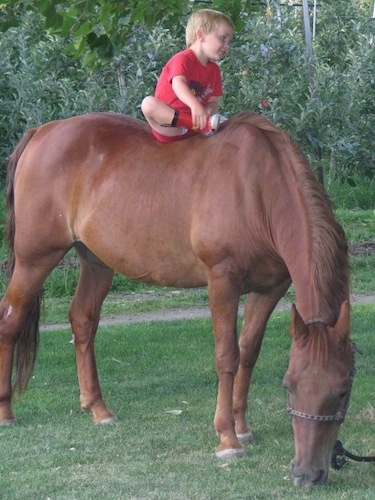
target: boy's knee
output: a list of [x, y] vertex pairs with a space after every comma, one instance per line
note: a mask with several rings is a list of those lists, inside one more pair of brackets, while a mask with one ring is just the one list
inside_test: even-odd
[[146, 96], [143, 100], [141, 104], [141, 109], [144, 115], [148, 115], [152, 113], [152, 111], [154, 108], [154, 97], [152, 96]]

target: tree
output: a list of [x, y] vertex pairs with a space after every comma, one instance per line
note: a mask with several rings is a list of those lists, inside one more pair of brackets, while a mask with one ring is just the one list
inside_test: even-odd
[[228, 13], [234, 21], [238, 30], [244, 23], [242, 19], [245, 13], [257, 10], [260, 6], [249, 0], [207, 0], [203, 1], [159, 0], [129, 0], [125, 2], [121, 0], [56, 0], [52, 2], [48, 0], [5, 0], [0, 6], [0, 31], [4, 31], [11, 26], [17, 26], [21, 18], [20, 14], [24, 9], [35, 10], [42, 14], [45, 20], [45, 29], [51, 34], [58, 34], [64, 37], [69, 37], [70, 43], [67, 48], [69, 53], [77, 58], [82, 58], [84, 65], [90, 66], [117, 55], [125, 40], [131, 35], [135, 24], [145, 25], [151, 27], [163, 19], [167, 19], [169, 25], [176, 24], [195, 8], [209, 7]]

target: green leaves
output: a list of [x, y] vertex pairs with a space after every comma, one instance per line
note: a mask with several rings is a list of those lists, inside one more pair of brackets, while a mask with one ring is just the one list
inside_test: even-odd
[[51, 2], [47, 0], [38, 0], [35, 2], [38, 9], [44, 17], [45, 17], [46, 21], [45, 25], [47, 30], [50, 30], [54, 32], [60, 32], [63, 24], [63, 16], [58, 12], [56, 8], [59, 2]]
[[185, 19], [187, 14], [197, 8], [207, 7], [223, 11], [231, 16], [238, 30], [243, 28], [248, 13], [260, 7], [249, 0], [214, 0], [208, 5], [188, 1], [172, 0], [163, 1], [157, 0], [129, 0], [125, 2], [121, 0], [56, 0], [52, 2], [48, 0], [24, 0], [6, 0], [0, 6], [0, 31], [5, 31], [11, 26], [17, 26], [19, 22], [19, 13], [25, 9], [37, 11], [44, 16], [46, 32], [70, 38], [69, 53], [77, 58], [82, 57], [84, 65], [90, 66], [105, 63], [108, 59], [117, 54], [119, 48], [132, 33], [135, 24], [154, 27], [158, 22], [164, 21], [169, 25], [176, 25]]

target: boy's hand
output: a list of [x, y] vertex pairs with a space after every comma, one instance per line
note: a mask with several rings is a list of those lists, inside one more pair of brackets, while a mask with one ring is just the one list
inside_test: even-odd
[[203, 106], [199, 102], [196, 97], [192, 94], [191, 89], [188, 87], [186, 79], [184, 76], [175, 76], [172, 81], [172, 87], [177, 97], [185, 104], [190, 108], [192, 117], [192, 125], [198, 129], [204, 128], [207, 122], [208, 116], [207, 112]]
[[202, 129], [206, 126], [208, 118], [208, 115], [206, 110], [197, 100], [195, 106], [191, 106], [191, 110], [193, 129]]

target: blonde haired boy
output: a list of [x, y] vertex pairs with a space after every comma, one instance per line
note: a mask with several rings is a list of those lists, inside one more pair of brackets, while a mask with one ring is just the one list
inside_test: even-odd
[[209, 9], [201, 9], [191, 14], [186, 27], [186, 49], [174, 55], [163, 68], [157, 83], [154, 96], [148, 96], [144, 98], [141, 108], [144, 115], [151, 127], [153, 135], [161, 142], [173, 142], [201, 133], [209, 135], [215, 132], [220, 122], [220, 117], [217, 113], [219, 106], [219, 98], [223, 95], [221, 73], [217, 64], [226, 54], [233, 38], [234, 26], [230, 18], [221, 12]]

